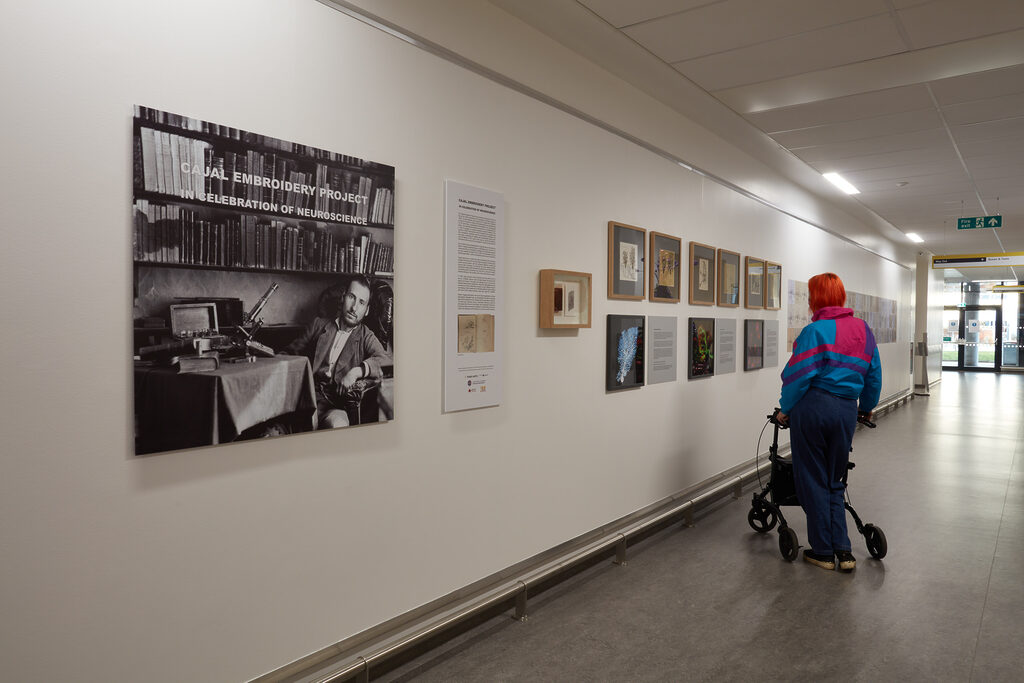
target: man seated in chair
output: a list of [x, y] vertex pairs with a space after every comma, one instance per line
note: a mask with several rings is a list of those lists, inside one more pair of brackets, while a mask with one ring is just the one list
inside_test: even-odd
[[359, 409], [363, 394], [369, 388], [378, 384], [382, 376], [381, 362], [389, 359], [378, 338], [362, 322], [368, 311], [370, 296], [370, 285], [365, 277], [358, 275], [351, 279], [338, 306], [337, 318], [318, 317], [309, 325], [301, 336], [284, 349], [284, 353], [306, 356], [310, 361], [314, 376], [317, 400], [317, 425], [319, 429], [342, 427], [359, 422]]

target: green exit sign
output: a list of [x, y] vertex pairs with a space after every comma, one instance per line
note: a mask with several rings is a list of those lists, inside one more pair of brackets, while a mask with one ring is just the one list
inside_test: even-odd
[[1002, 220], [1002, 215], [989, 215], [991, 216], [967, 217], [958, 219], [957, 229], [962, 230], [984, 228], [1001, 228]]

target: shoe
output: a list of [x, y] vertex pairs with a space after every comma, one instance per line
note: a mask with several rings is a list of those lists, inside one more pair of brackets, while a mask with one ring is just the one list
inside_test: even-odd
[[851, 571], [855, 569], [856, 565], [856, 561], [854, 555], [849, 551], [837, 551], [836, 555], [839, 561], [839, 569], [842, 571]]
[[803, 555], [804, 561], [827, 570], [834, 570], [836, 565], [832, 555], [821, 555], [814, 553], [809, 550], [804, 550]]

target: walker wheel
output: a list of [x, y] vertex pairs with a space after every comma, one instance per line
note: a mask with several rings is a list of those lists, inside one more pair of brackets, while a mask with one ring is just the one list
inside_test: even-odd
[[789, 526], [781, 526], [778, 531], [779, 533], [779, 546], [781, 554], [786, 561], [792, 562], [797, 558], [799, 545], [797, 534]]
[[887, 543], [886, 538], [882, 530], [873, 524], [866, 524], [864, 527], [864, 533], [867, 546], [869, 552], [873, 558], [880, 560], [886, 556], [887, 552]]
[[766, 533], [775, 527], [777, 520], [775, 513], [769, 508], [764, 507], [760, 508], [752, 507], [748, 513], [747, 520], [752, 529], [759, 533]]

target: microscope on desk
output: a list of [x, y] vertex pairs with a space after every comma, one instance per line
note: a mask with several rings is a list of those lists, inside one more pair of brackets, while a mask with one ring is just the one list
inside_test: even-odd
[[221, 353], [221, 358], [227, 362], [254, 362], [256, 357], [272, 357], [276, 354], [272, 348], [255, 340], [255, 336], [264, 324], [263, 319], [259, 317], [266, 304], [279, 287], [275, 281], [246, 315], [241, 324], [236, 326], [236, 331], [230, 338], [230, 346]]

